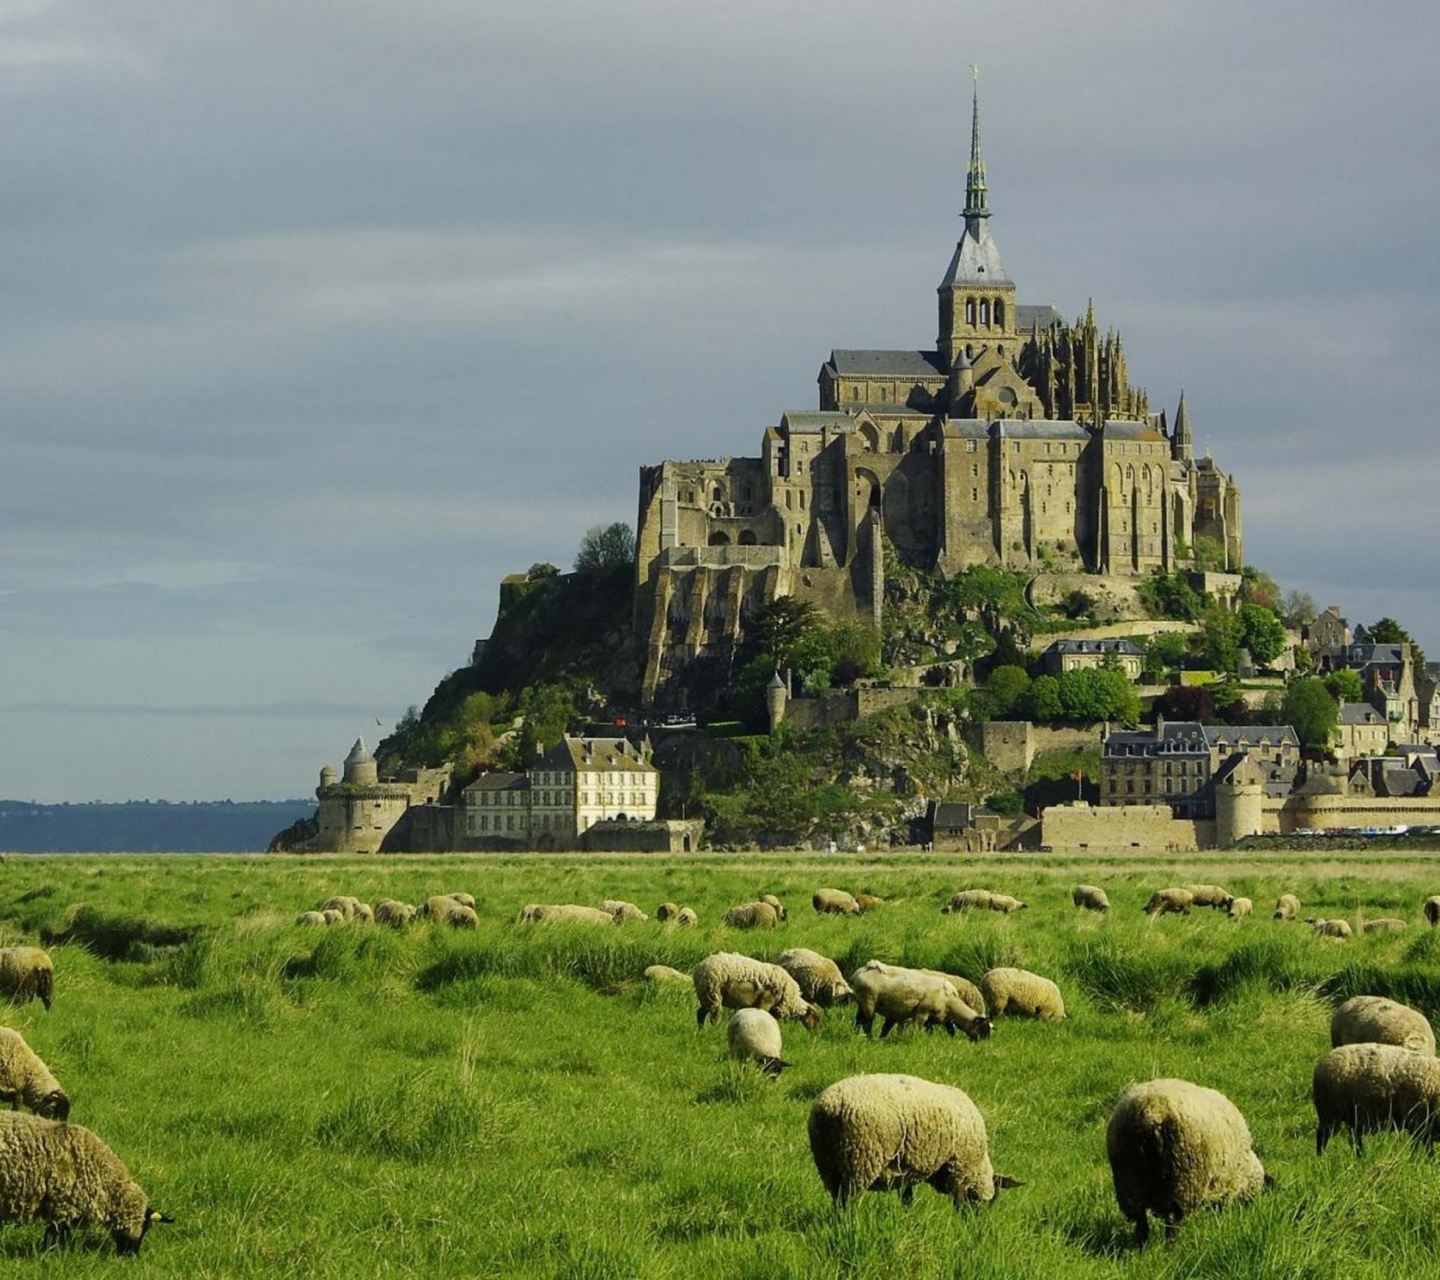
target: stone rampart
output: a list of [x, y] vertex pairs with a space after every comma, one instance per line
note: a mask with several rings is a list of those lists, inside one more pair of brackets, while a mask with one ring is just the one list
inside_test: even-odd
[[1176, 819], [1167, 805], [1094, 806], [1081, 802], [1047, 808], [1041, 818], [1041, 839], [1043, 847], [1058, 852], [1089, 850], [1108, 853], [1135, 850], [1146, 852], [1191, 852], [1214, 845], [1214, 822]]

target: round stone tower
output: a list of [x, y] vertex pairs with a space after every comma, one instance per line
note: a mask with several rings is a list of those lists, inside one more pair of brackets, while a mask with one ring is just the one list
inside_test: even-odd
[[344, 782], [353, 785], [375, 785], [378, 781], [378, 768], [374, 757], [367, 747], [363, 738], [358, 738], [344, 761]]
[[788, 688], [777, 670], [766, 687], [765, 694], [770, 733], [773, 733], [783, 721], [788, 699]]
[[1215, 792], [1216, 815], [1215, 824], [1216, 845], [1221, 848], [1232, 848], [1246, 836], [1262, 834], [1263, 826], [1263, 783], [1259, 770], [1247, 757], [1241, 760], [1227, 775], [1217, 781]]
[[333, 765], [327, 764], [320, 770], [320, 780], [319, 784], [321, 788], [333, 787], [339, 783], [340, 775]]

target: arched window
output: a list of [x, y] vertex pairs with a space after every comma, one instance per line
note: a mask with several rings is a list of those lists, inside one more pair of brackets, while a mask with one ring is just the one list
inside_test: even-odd
[[753, 531], [747, 529], [740, 533], [738, 541], [739, 545], [744, 546], [757, 545], [757, 536]]
[[861, 396], [860, 388], [857, 386], [852, 388], [852, 401], [858, 402], [860, 400]]
[[967, 299], [965, 305], [965, 319], [967, 324], [974, 325], [976, 321], [976, 305], [974, 299]]
[[988, 299], [982, 299], [980, 303], [979, 312], [979, 324], [986, 326], [990, 325], [990, 304]]
[[723, 502], [725, 496], [723, 488], [718, 485], [714, 485], [712, 492], [712, 501], [717, 502]]
[[726, 546], [730, 545], [730, 540], [727, 534], [722, 531], [716, 531], [710, 535], [709, 542], [709, 546]]

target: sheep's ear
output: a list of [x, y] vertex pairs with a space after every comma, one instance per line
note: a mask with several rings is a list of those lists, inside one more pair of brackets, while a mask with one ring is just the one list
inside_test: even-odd
[[1006, 1175], [996, 1174], [993, 1179], [996, 1189], [1012, 1189], [1022, 1187], [1027, 1185]]
[[149, 1223], [174, 1223], [175, 1219], [162, 1211], [152, 1207], [147, 1210], [146, 1218]]

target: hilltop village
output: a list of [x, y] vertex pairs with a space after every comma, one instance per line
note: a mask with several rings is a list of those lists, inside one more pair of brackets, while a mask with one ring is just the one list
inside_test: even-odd
[[1393, 618], [1351, 627], [1338, 605], [1322, 610], [1245, 561], [1239, 484], [1207, 454], [1196, 457], [1191, 411], [1182, 392], [1172, 418], [1131, 381], [1122, 336], [1098, 326], [1092, 304], [1072, 323], [1051, 306], [1020, 302], [993, 233], [976, 95], [961, 236], [938, 285], [933, 349], [832, 350], [819, 369], [817, 407], [787, 411], [761, 433], [759, 455], [642, 466], [636, 524], [589, 531], [572, 574], [541, 563], [504, 580], [495, 632], [373, 751], [357, 740], [342, 766], [321, 771], [317, 815], [276, 837], [276, 850], [614, 849], [689, 852], [707, 844], [857, 848], [865, 842], [968, 850], [1117, 848], [1184, 852], [1279, 835], [1440, 829], [1440, 674]]

